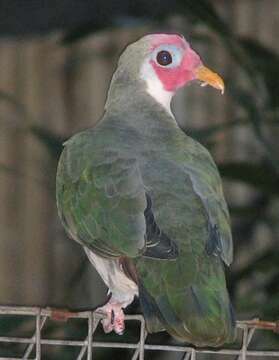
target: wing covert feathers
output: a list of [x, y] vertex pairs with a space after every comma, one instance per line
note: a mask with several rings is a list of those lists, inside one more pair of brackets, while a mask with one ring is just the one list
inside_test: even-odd
[[95, 143], [96, 136], [92, 137], [89, 133], [81, 133], [70, 140], [66, 145], [60, 159], [57, 176], [57, 201], [60, 216], [67, 231], [73, 238], [102, 256], [125, 256], [134, 257], [142, 254], [145, 248], [145, 231], [146, 227], [144, 213], [146, 206], [146, 200], [144, 187], [136, 159], [122, 156], [114, 150], [103, 151], [103, 147]]

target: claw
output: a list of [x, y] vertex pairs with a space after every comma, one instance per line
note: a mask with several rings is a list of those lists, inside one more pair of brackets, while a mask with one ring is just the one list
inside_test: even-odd
[[109, 302], [97, 310], [103, 313], [104, 313], [105, 317], [101, 322], [105, 333], [109, 333], [112, 331], [119, 335], [123, 335], [125, 328], [125, 317], [121, 304], [117, 303]]
[[115, 333], [119, 335], [123, 335], [125, 328], [124, 315], [123, 313], [123, 317], [121, 316], [118, 318], [117, 319], [114, 324], [114, 329]]
[[113, 326], [115, 318], [115, 313], [113, 309], [111, 311], [111, 323]]

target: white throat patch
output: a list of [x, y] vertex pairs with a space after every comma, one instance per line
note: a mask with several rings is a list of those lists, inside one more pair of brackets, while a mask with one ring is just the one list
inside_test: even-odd
[[140, 78], [144, 80], [146, 83], [147, 87], [146, 89], [149, 94], [160, 104], [164, 107], [171, 116], [174, 117], [170, 107], [172, 96], [173, 98], [174, 93], [166, 90], [164, 89], [162, 84], [160, 80], [157, 76], [152, 66], [149, 62], [145, 61], [143, 65], [140, 72]]

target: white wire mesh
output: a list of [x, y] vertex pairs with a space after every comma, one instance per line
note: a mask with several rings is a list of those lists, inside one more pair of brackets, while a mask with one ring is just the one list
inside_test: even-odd
[[[95, 358], [92, 352], [94, 348], [107, 348], [130, 349], [134, 350], [131, 360], [144, 360], [145, 350], [154, 351], [158, 350], [162, 351], [177, 352], [184, 354], [184, 360], [194, 360], [198, 359], [199, 354], [215, 354], [215, 357], [226, 355], [232, 355], [236, 356], [238, 360], [244, 360], [255, 357], [271, 357], [279, 359], [279, 351], [253, 350], [249, 350], [248, 347], [256, 330], [268, 330], [278, 332], [279, 328], [278, 322], [266, 322], [257, 320], [245, 321], [238, 321], [237, 326], [242, 333], [242, 345], [240, 349], [230, 348], [225, 348], [216, 350], [208, 349], [197, 349], [187, 346], [148, 344], [145, 341], [147, 336], [144, 319], [141, 315], [127, 315], [125, 319], [127, 321], [135, 320], [140, 322], [140, 335], [138, 343], [110, 342], [106, 342], [94, 341], [94, 334], [102, 315], [92, 311], [74, 312], [64, 312], [66, 319], [86, 319], [88, 324], [87, 337], [83, 340], [47, 339], [42, 336], [42, 331], [48, 319], [54, 316], [55, 312], [49, 308], [43, 309], [36, 307], [22, 307], [0, 306], [0, 314], [3, 322], [3, 317], [12, 315], [20, 317], [25, 316], [33, 317], [36, 321], [36, 327], [34, 335], [30, 337], [22, 337], [0, 336], [0, 350], [1, 348], [1, 343], [26, 344], [26, 347], [21, 357], [0, 357], [0, 360], [9, 360], [28, 359], [41, 360], [42, 356], [41, 349], [42, 345], [57, 346], [75, 347], [79, 348], [79, 353], [76, 359], [79, 360], [85, 359], [90, 360]], [[35, 348], [35, 357], [30, 357]]]

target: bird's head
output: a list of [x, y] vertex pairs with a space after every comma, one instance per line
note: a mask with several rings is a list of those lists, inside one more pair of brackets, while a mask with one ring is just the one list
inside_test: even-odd
[[155, 100], [164, 106], [169, 109], [171, 98], [177, 90], [195, 80], [199, 81], [203, 85], [209, 85], [224, 92], [224, 85], [223, 81], [219, 75], [213, 72], [203, 65], [199, 55], [193, 50], [183, 36], [176, 34], [151, 34], [143, 37], [135, 43], [129, 45], [122, 54], [119, 60], [118, 67], [113, 80], [118, 81], [124, 85], [130, 82], [134, 83], [140, 81], [148, 93], [155, 98]]

